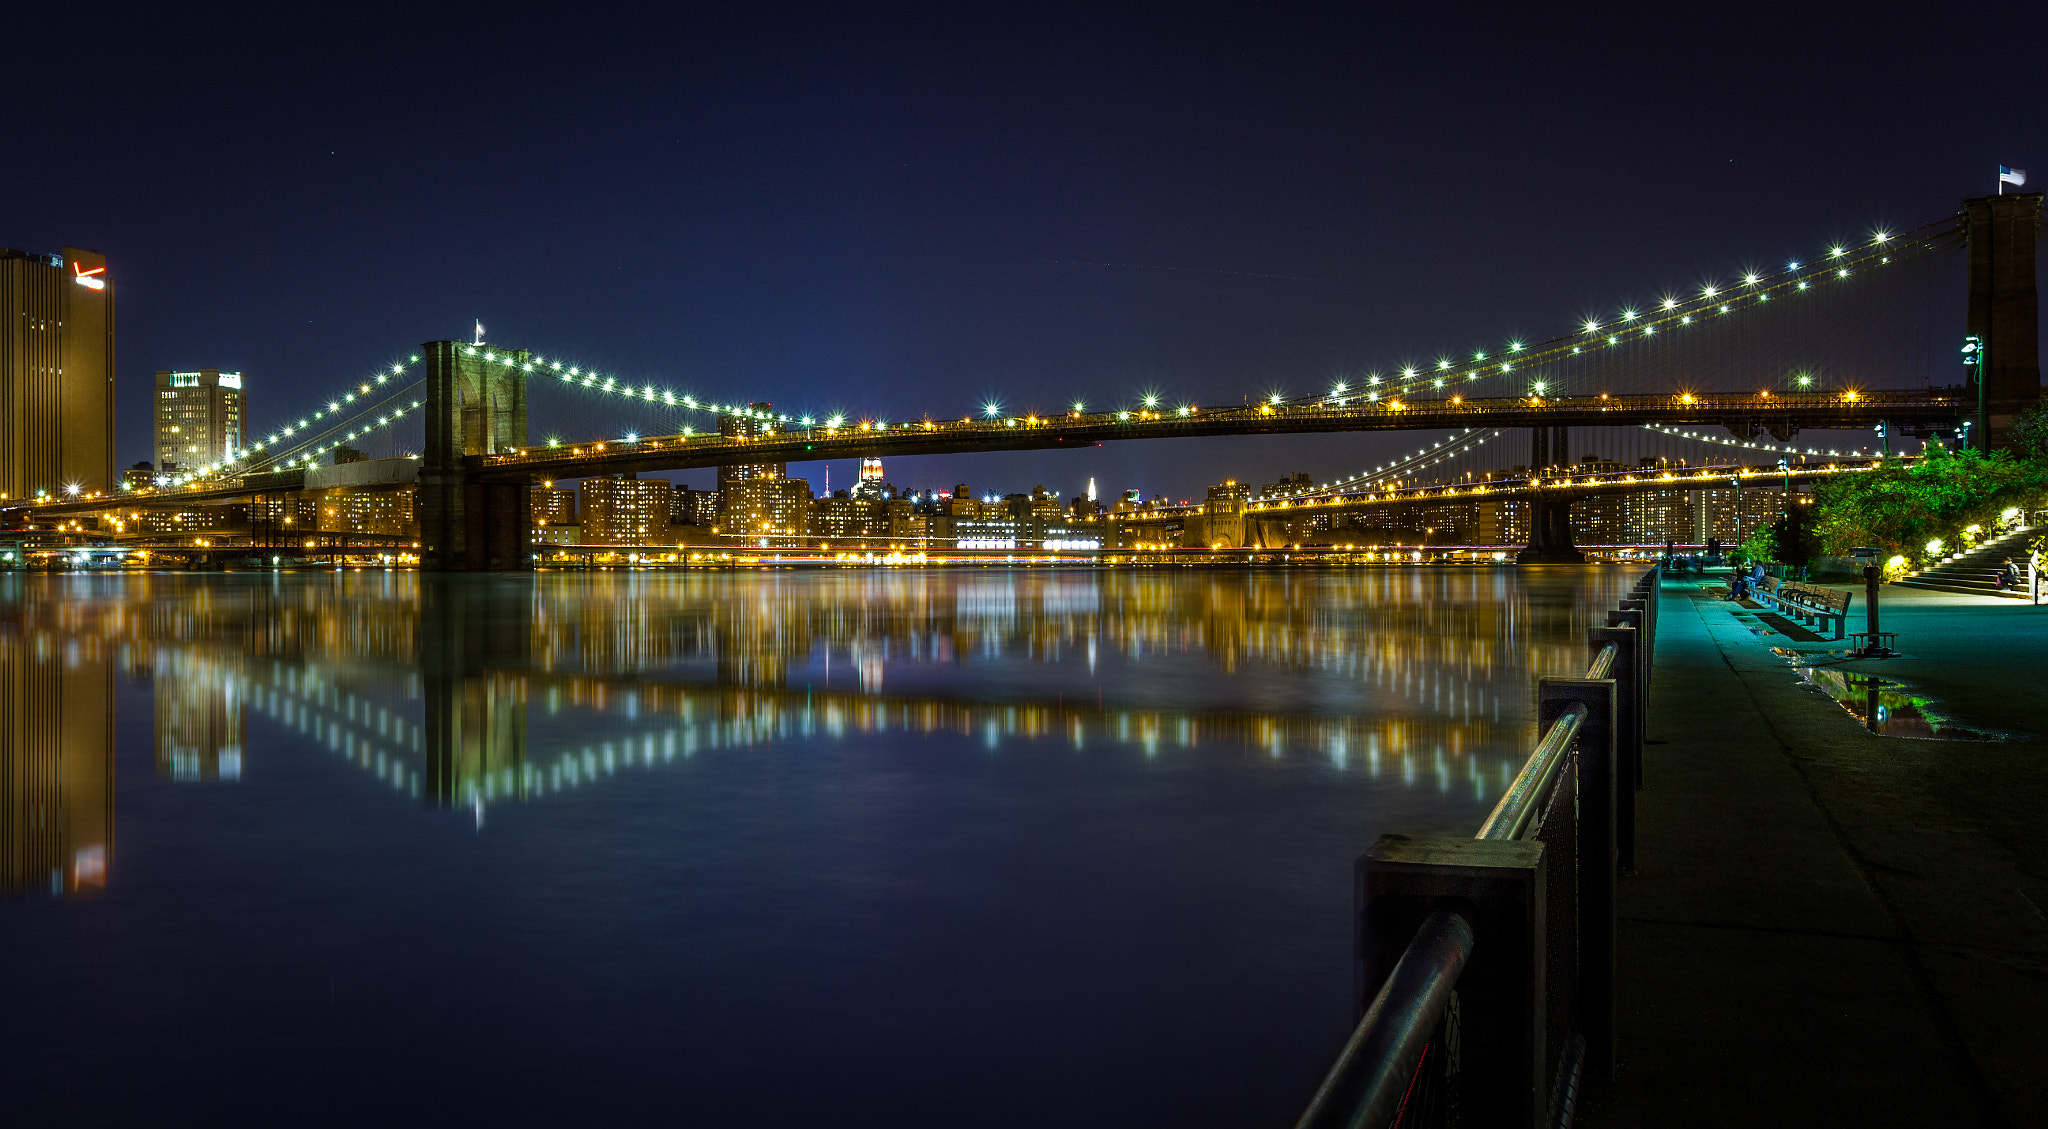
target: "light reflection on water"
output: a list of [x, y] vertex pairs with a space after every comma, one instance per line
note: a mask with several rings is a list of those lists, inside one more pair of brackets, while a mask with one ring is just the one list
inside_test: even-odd
[[[432, 918], [458, 938], [499, 925], [474, 970], [485, 980], [540, 974], [544, 1001], [504, 1025], [480, 1024], [504, 999], [444, 984], [399, 957], [373, 963], [344, 1023], [301, 1001], [199, 1005], [176, 1020], [204, 1031], [264, 1020], [321, 1040], [452, 1038], [546, 1049], [581, 1065], [503, 1112], [591, 1113], [592, 1044], [561, 1029], [639, 1032], [644, 1055], [739, 1031], [678, 1107], [656, 1072], [607, 1083], [614, 1113], [660, 1107], [725, 1123], [780, 1123], [819, 1111], [889, 1124], [1153, 1121], [1169, 1106], [1189, 1125], [1288, 1117], [1349, 1022], [1349, 861], [1380, 831], [1469, 831], [1519, 766], [1529, 741], [1533, 678], [1584, 669], [1584, 635], [1628, 585], [1627, 571], [1538, 571], [601, 573], [445, 578], [390, 572], [217, 576], [0, 576], [7, 890], [63, 900], [3, 908], [0, 986], [55, 1028], [93, 1027], [206, 983], [239, 1000], [242, 966], [294, 965], [322, 946], [252, 936], [256, 919], [293, 936], [338, 913], [348, 934], [381, 934]], [[975, 1096], [1008, 1087], [1018, 1065], [963, 1050], [979, 1039], [1065, 1072], [1088, 1099], [985, 1115]], [[204, 1106], [228, 1100], [125, 1042], [100, 1067], [148, 1076]], [[555, 958], [601, 956], [621, 996], [577, 998]], [[770, 1063], [819, 1073], [841, 1098], [759, 1089]], [[419, 1098], [429, 1075], [401, 1069], [340, 1106]], [[779, 987], [800, 981], [853, 1016], [821, 1027]], [[684, 1023], [640, 1005], [671, 993], [719, 999]], [[925, 1055], [928, 1100], [905, 1114], [899, 1071]], [[240, 1095], [312, 1084], [300, 1062]], [[1152, 949], [1084, 941], [1117, 921]], [[420, 1007], [420, 991], [469, 1007], [468, 1019]], [[377, 896], [309, 897], [304, 891], [367, 885]], [[763, 858], [819, 861], [765, 878]], [[132, 967], [136, 948], [154, 946], [161, 968]], [[1177, 1014], [1188, 1000], [1214, 999], [1207, 1018]], [[1148, 1070], [1108, 1069], [1144, 1049]], [[23, 975], [56, 963], [72, 978]], [[175, 920], [181, 943], [153, 941]]]

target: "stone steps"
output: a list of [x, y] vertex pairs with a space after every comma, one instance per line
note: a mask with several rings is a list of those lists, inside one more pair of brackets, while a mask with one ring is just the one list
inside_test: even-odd
[[2028, 540], [2040, 531], [2040, 527], [2027, 527], [1988, 542], [1968, 552], [1951, 557], [1893, 583], [1899, 586], [2024, 600], [2028, 597], [2023, 590], [2000, 591], [1994, 581], [2005, 557], [2026, 557]]

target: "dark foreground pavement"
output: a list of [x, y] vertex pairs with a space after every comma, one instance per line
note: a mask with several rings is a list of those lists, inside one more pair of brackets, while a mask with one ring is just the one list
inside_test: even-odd
[[[1644, 790], [1639, 793], [1638, 873], [1620, 886], [1619, 1076], [1586, 1091], [1581, 1126], [2048, 1126], [2048, 684], [2048, 610], [1989, 598], [1885, 588], [1884, 628], [1898, 632], [1904, 658], [1844, 665], [1905, 683], [1963, 724], [2012, 734], [2001, 743], [1878, 737], [1820, 692], [1804, 687], [1777, 646], [1823, 661], [1845, 643], [1792, 643], [1735, 606], [1677, 581], [1665, 587], [1658, 639]], [[1851, 626], [1862, 624], [1860, 591]]]

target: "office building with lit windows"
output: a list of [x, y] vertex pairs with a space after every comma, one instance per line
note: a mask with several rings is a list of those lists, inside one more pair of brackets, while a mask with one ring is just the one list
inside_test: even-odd
[[113, 393], [115, 357], [114, 289], [103, 254], [68, 247], [55, 256], [0, 248], [0, 375], [0, 497], [33, 496], [36, 492], [89, 493], [114, 490]]
[[210, 369], [191, 371], [158, 371], [155, 378], [155, 465], [162, 473], [221, 464], [232, 460], [243, 441], [245, 410], [243, 374]]
[[555, 487], [552, 483], [532, 486], [530, 494], [530, 519], [535, 526], [551, 526], [572, 525], [577, 523], [576, 492], [570, 489]]
[[671, 524], [709, 528], [717, 525], [720, 521], [722, 498], [717, 490], [699, 490], [678, 484], [671, 495]]
[[407, 486], [394, 490], [354, 487], [343, 487], [330, 490], [318, 502], [318, 532], [366, 533], [417, 537], [417, 486]]
[[723, 508], [718, 529], [724, 534], [763, 542], [804, 536], [808, 533], [813, 499], [808, 481], [777, 476], [753, 478], [732, 483], [723, 492]]
[[584, 480], [580, 485], [580, 509], [584, 542], [594, 544], [650, 545], [665, 541], [668, 535], [672, 484], [669, 480], [605, 477]]

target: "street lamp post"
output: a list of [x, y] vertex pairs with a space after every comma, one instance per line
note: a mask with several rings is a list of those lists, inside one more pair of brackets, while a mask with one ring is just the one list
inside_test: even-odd
[[[1982, 337], [1973, 334], [1965, 337], [1961, 350], [1965, 367], [1970, 370], [1977, 387], [1977, 410], [1975, 422], [1980, 429], [1988, 427], [1985, 375], [1988, 349]], [[1982, 443], [1987, 432], [1980, 432], [1975, 441]], [[1970, 426], [1966, 422], [1965, 427], [1966, 436]]]

